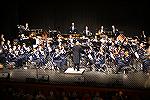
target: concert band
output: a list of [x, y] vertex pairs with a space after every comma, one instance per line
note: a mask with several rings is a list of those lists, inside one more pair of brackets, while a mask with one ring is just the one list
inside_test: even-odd
[[[41, 35], [32, 35], [28, 36], [20, 29], [21, 30], [18, 41], [13, 41], [7, 40], [6, 42], [3, 34], [1, 35], [0, 56], [1, 58], [5, 58], [4, 61], [0, 62], [1, 63], [5, 63], [5, 65], [12, 63], [10, 62], [14, 62], [15, 69], [16, 68], [22, 68], [24, 64], [35, 62], [36, 64], [36, 68], [38, 68], [47, 69], [45, 68], [52, 69], [53, 66], [55, 71], [56, 70], [66, 70], [68, 66], [74, 68], [74, 70], [80, 71], [81, 66], [87, 68], [85, 67], [90, 66], [90, 70], [101, 71], [101, 70], [106, 71], [108, 67], [115, 71], [115, 73], [117, 73], [126, 68], [130, 66], [131, 69], [138, 70], [143, 70], [144, 73], [148, 73], [148, 69], [150, 61], [149, 58], [149, 48], [146, 52], [146, 47], [145, 42], [148, 42], [145, 40], [146, 36], [142, 31], [143, 38], [140, 38], [143, 40], [138, 40], [137, 38], [127, 37], [123, 34], [118, 33], [118, 28], [117, 30], [113, 24], [112, 27], [112, 32], [114, 35], [114, 37], [109, 37], [105, 31], [103, 26], [101, 26], [101, 28], [99, 32], [103, 34], [98, 34], [93, 36], [92, 32], [90, 31], [89, 30], [88, 26], [85, 26], [85, 30], [82, 33], [82, 35], [74, 35], [76, 34], [80, 34], [80, 32], [76, 28], [74, 23], [73, 22], [71, 28], [69, 28], [68, 37], [63, 37], [63, 34], [58, 33], [55, 37], [48, 37], [51, 36], [49, 32], [42, 32]], [[139, 66], [133, 67], [133, 63], [137, 63], [137, 62], [143, 65]], [[25, 29], [26, 31], [30, 31], [29, 27], [27, 22], [26, 25]], [[22, 26], [18, 26], [19, 28]]]

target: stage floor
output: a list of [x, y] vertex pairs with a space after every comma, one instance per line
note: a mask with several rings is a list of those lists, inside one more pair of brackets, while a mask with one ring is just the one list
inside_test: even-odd
[[130, 72], [127, 74], [120, 73], [118, 74], [107, 73], [94, 71], [85, 71], [81, 74], [65, 74], [64, 72], [45, 69], [14, 69], [10, 70], [4, 70], [0, 72], [2, 73], [7, 72], [5, 73], [10, 73], [10, 81], [26, 82], [27, 79], [38, 79], [43, 77], [43, 79], [47, 79], [45, 78], [49, 77], [49, 80], [45, 82], [61, 84], [66, 83], [64, 84], [70, 83], [68, 84], [79, 83], [83, 83], [85, 85], [91, 86], [110, 87], [114, 87], [131, 88], [150, 88], [150, 75], [148, 75], [142, 72], [143, 71], [135, 72]]

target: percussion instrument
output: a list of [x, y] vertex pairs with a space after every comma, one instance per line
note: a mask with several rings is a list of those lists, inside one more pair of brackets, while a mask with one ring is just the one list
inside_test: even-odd
[[122, 34], [121, 34], [117, 37], [117, 41], [120, 41], [121, 43], [127, 38]]

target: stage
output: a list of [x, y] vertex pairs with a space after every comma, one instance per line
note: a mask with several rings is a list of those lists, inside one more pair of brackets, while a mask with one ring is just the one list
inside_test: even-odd
[[40, 83], [41, 82], [61, 84], [79, 84], [81, 83], [83, 85], [98, 87], [113, 87], [130, 88], [148, 88], [146, 89], [150, 88], [150, 76], [146, 74], [141, 71], [137, 72], [130, 72], [126, 74], [121, 73], [117, 74], [108, 73], [93, 71], [87, 71], [85, 70], [80, 74], [66, 73], [62, 71], [56, 70], [58, 71], [53, 70], [43, 69], [13, 69], [11, 70], [1, 70], [1, 74], [4, 73], [9, 73], [10, 75], [10, 81], [25, 82], [39, 82], [40, 79]]

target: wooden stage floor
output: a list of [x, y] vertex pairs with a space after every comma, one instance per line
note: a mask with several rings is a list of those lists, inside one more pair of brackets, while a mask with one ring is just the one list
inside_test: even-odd
[[81, 83], [88, 86], [110, 87], [114, 87], [131, 88], [144, 88], [149, 89], [150, 87], [150, 75], [148, 75], [142, 72], [143, 71], [135, 72], [130, 72], [126, 74], [121, 73], [117, 74], [108, 73], [93, 71], [83, 71], [82, 74], [70, 74], [59, 71], [39, 69], [13, 69], [11, 70], [4, 70], [0, 72], [1, 73], [9, 73], [10, 75], [10, 81], [25, 82], [28, 80], [26, 79], [36, 79], [34, 80], [42, 79], [46, 81], [44, 82], [52, 83], [67, 84]]

